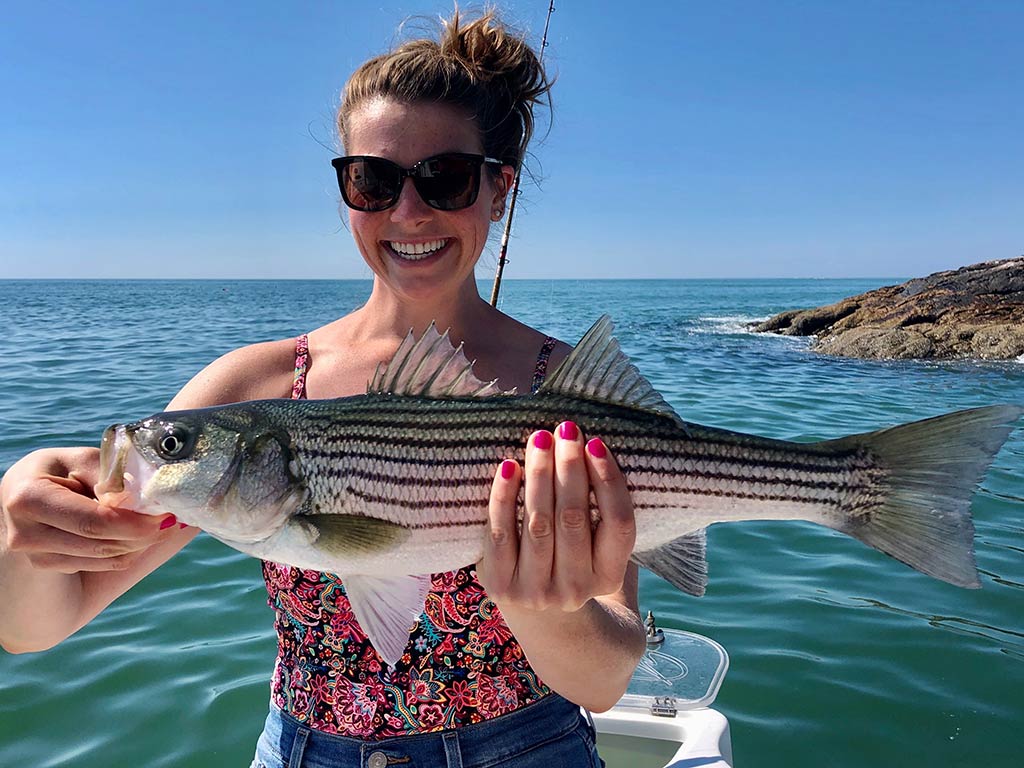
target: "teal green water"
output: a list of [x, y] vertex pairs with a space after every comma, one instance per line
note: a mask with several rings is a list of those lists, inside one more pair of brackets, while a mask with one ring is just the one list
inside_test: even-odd
[[[976, 498], [977, 552], [984, 589], [970, 592], [936, 582], [833, 532], [802, 523], [751, 523], [715, 526], [710, 532], [710, 586], [704, 599], [684, 596], [649, 573], [642, 576], [641, 602], [665, 624], [709, 635], [729, 649], [732, 664], [717, 705], [730, 718], [737, 766], [1018, 766], [1024, 744], [1024, 440], [1019, 429], [1004, 448]], [[203, 536], [60, 647], [38, 655], [0, 655], [0, 766], [73, 767], [247, 766], [266, 711], [275, 644], [257, 562]], [[814, 356], [801, 340], [751, 335], [743, 322], [789, 308], [822, 304], [892, 281], [510, 281], [503, 288], [502, 309], [568, 341], [575, 341], [602, 311], [614, 316], [624, 348], [686, 420], [797, 440], [827, 438], [975, 405], [1024, 401], [1024, 365], [1017, 363], [875, 363]], [[298, 334], [354, 308], [367, 296], [367, 282], [21, 282], [0, 281], [0, 471], [31, 449], [62, 444], [96, 444], [105, 425], [159, 411], [183, 383], [209, 360], [240, 344]]]

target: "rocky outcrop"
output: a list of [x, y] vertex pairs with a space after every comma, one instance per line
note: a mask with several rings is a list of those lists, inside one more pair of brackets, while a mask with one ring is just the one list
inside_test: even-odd
[[755, 326], [756, 331], [817, 337], [812, 349], [823, 353], [860, 358], [1015, 359], [1024, 354], [1024, 259], [1020, 258], [985, 262], [908, 281], [900, 285], [884, 287], [817, 309], [787, 311]]

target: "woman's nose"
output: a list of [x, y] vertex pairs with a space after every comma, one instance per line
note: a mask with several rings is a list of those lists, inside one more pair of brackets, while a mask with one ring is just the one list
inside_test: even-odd
[[432, 214], [432, 210], [422, 199], [411, 178], [405, 178], [400, 193], [398, 200], [390, 210], [392, 221], [416, 222], [428, 219]]

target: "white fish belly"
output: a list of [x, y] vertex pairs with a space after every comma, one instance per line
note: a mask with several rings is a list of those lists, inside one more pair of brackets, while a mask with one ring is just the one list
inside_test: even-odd
[[635, 499], [637, 535], [634, 551], [645, 552], [667, 544], [681, 536], [695, 532], [716, 522], [735, 522], [753, 520], [798, 520], [823, 524], [840, 513], [818, 503], [806, 502], [754, 500], [681, 493], [671, 495], [671, 499], [653, 498], [654, 494], [641, 494]]
[[287, 563], [296, 567], [341, 575], [367, 575], [382, 576], [421, 575], [451, 571], [478, 561], [482, 555], [486, 523], [453, 527], [441, 527], [410, 531], [400, 543], [380, 548], [344, 547], [344, 542], [339, 543], [345, 550], [343, 554], [317, 547], [317, 535], [310, 526], [293, 519], [271, 538], [256, 545], [233, 545], [251, 555], [276, 562]]

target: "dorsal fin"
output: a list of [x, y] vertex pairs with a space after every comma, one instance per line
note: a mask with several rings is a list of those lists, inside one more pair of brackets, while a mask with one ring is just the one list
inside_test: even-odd
[[642, 375], [621, 349], [617, 340], [612, 336], [613, 324], [608, 315], [603, 315], [594, 324], [554, 373], [552, 373], [540, 388], [538, 394], [566, 394], [657, 413], [671, 418], [682, 426], [683, 422], [673, 409]]
[[433, 321], [417, 341], [410, 329], [391, 361], [386, 366], [379, 364], [368, 386], [368, 394], [388, 394], [436, 398], [469, 397], [483, 397], [515, 394], [514, 390], [503, 392], [496, 386], [496, 380], [484, 383], [473, 374], [472, 367], [475, 361], [469, 361], [463, 352], [463, 345], [453, 346], [446, 331], [441, 335], [437, 330]]

